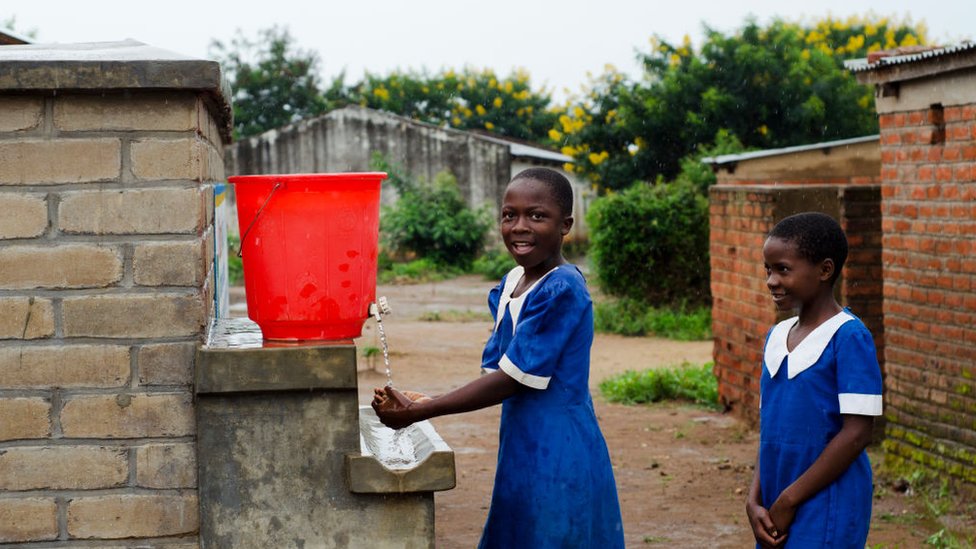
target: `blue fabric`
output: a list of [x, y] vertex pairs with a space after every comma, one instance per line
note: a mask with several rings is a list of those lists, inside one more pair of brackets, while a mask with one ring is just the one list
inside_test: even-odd
[[[768, 509], [785, 489], [812, 465], [843, 425], [837, 394], [848, 393], [882, 395], [882, 381], [872, 337], [860, 319], [855, 318], [840, 326], [815, 364], [788, 380], [786, 362], [771, 379], [764, 362], [761, 383], [760, 483], [763, 506]], [[864, 548], [871, 517], [872, 493], [872, 471], [866, 452], [862, 452], [850, 467], [834, 482], [798, 507], [785, 548]]]
[[574, 265], [562, 265], [542, 280], [526, 297], [514, 333], [508, 308], [497, 310], [505, 280], [489, 294], [489, 307], [494, 315], [505, 315], [485, 346], [482, 368], [495, 369], [504, 354], [523, 372], [551, 378], [545, 390], [526, 388], [502, 403], [499, 452], [491, 505], [479, 547], [484, 549], [543, 548], [624, 548], [623, 531], [617, 493], [607, 447], [598, 425], [588, 387], [590, 349], [593, 338], [592, 303], [582, 275]]

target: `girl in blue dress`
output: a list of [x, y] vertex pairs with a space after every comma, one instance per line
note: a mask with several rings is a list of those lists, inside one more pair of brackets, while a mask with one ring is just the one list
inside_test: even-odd
[[745, 507], [758, 547], [819, 548], [864, 548], [871, 518], [872, 472], [865, 449], [872, 438], [873, 417], [882, 413], [882, 378], [872, 337], [862, 322], [834, 299], [833, 288], [848, 254], [847, 239], [837, 222], [825, 214], [805, 213], [785, 218], [772, 229], [763, 248], [768, 287], [779, 311], [795, 310], [798, 315], [778, 323], [767, 335], [762, 368], [760, 415], [760, 445], [754, 478]]
[[593, 306], [583, 276], [575, 266], [568, 264], [561, 254], [562, 239], [572, 227], [572, 189], [567, 178], [552, 170], [534, 167], [516, 175], [505, 190], [500, 221], [502, 239], [517, 264], [489, 294], [489, 306], [496, 324], [482, 355], [483, 376], [447, 394], [431, 398], [414, 393], [404, 394], [390, 387], [375, 390], [373, 406], [383, 423], [392, 428], [401, 428], [415, 422], [442, 415], [470, 411], [502, 403], [497, 468], [490, 509], [479, 547], [505, 549], [528, 548], [624, 548], [624, 541], [617, 493], [607, 447], [598, 425], [588, 388], [590, 348], [593, 340]]

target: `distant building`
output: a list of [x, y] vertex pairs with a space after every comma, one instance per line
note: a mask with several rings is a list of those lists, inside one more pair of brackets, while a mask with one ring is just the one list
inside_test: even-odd
[[[349, 106], [235, 143], [225, 148], [225, 167], [228, 174], [316, 173], [370, 171], [373, 155], [379, 154], [414, 176], [430, 180], [438, 173], [447, 170], [457, 178], [461, 194], [471, 207], [486, 206], [497, 213], [505, 187], [513, 175], [530, 166], [545, 166], [562, 172], [574, 184], [576, 224], [569, 238], [586, 239], [584, 214], [593, 196], [588, 184], [578, 181], [574, 175], [564, 170], [564, 165], [573, 161], [571, 157], [537, 145], [486, 134], [436, 126], [387, 112], [355, 106]], [[384, 186], [383, 204], [395, 202], [395, 194]]]

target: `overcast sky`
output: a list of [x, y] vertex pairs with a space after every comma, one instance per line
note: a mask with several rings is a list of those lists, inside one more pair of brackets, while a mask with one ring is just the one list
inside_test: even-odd
[[843, 18], [870, 13], [874, 4], [874, 13], [927, 24], [930, 40], [944, 45], [976, 37], [976, 0], [950, 0], [929, 3], [916, 0], [787, 2], [780, 0], [563, 0], [556, 2], [525, 0], [497, 0], [474, 2], [459, 0], [236, 0], [165, 0], [152, 2], [105, 0], [6, 0], [0, 14], [0, 24], [15, 17], [15, 30], [23, 34], [36, 30], [36, 41], [63, 43], [113, 41], [129, 38], [192, 57], [209, 58], [211, 40], [231, 41], [240, 29], [250, 39], [258, 38], [258, 31], [276, 25], [287, 27], [299, 48], [320, 54], [322, 76], [328, 78], [345, 69], [347, 85], [368, 72], [385, 74], [394, 69], [491, 68], [503, 76], [520, 66], [530, 73], [534, 89], [544, 87], [559, 97], [578, 92], [588, 73], [599, 74], [608, 63], [630, 74], [637, 74], [635, 50], [646, 51], [652, 34], [677, 42], [686, 34], [699, 46], [703, 23], [726, 33], [740, 27], [750, 14], [764, 24], [774, 17], [807, 21], [830, 15]]

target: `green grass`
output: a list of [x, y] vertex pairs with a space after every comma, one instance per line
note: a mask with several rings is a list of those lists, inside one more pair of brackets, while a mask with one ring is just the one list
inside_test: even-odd
[[440, 265], [429, 259], [417, 259], [406, 262], [381, 262], [379, 266], [378, 279], [379, 283], [407, 284], [414, 283], [435, 282], [453, 278], [463, 273], [461, 270]]
[[697, 365], [686, 362], [674, 367], [626, 372], [603, 380], [599, 385], [600, 391], [608, 401], [626, 404], [636, 404], [651, 403], [669, 400], [685, 401], [713, 409], [719, 409], [717, 380], [712, 371], [713, 363]]
[[427, 311], [420, 316], [420, 320], [424, 321], [433, 322], [492, 322], [491, 314], [486, 311], [473, 311], [469, 309], [463, 310], [449, 309], [447, 310], [441, 310]]
[[684, 341], [711, 340], [711, 311], [709, 307], [698, 307], [688, 308], [679, 306], [672, 308], [654, 308], [633, 299], [622, 299], [596, 303], [594, 314], [596, 331], [631, 336], [654, 335], [671, 339]]

